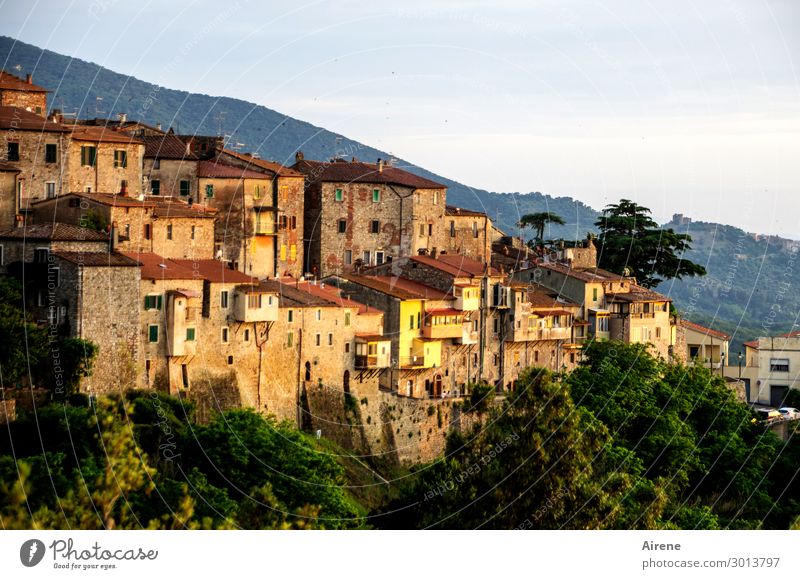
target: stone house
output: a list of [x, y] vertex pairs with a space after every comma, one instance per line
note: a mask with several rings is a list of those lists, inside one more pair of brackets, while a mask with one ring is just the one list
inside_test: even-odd
[[114, 130], [103, 126], [76, 125], [70, 126], [65, 190], [71, 192], [96, 192], [129, 195], [136, 198], [143, 193], [142, 181], [143, 171], [144, 142], [127, 132]]
[[350, 272], [359, 267], [380, 264], [399, 258], [417, 254], [420, 250], [432, 251], [440, 238], [439, 231], [444, 221], [446, 194], [445, 186], [401, 169], [390, 166], [380, 160], [375, 164], [337, 159], [327, 162], [306, 160], [299, 152], [292, 168], [305, 174], [305, 205], [306, 271], [321, 277], [344, 272]]
[[785, 399], [789, 391], [800, 388], [800, 332], [794, 331], [774, 336], [763, 336], [751, 341], [744, 342], [744, 353], [737, 353], [734, 360], [728, 357], [728, 365], [722, 364], [720, 371], [727, 379], [734, 379], [744, 383], [746, 402], [779, 408], [785, 404]]
[[724, 333], [681, 318], [679, 322], [679, 330], [682, 334], [683, 352], [678, 352], [676, 347], [676, 357], [690, 364], [702, 365], [713, 370], [721, 370], [727, 359], [731, 364], [737, 361], [729, 359], [729, 344], [730, 336]]
[[146, 181], [146, 193], [150, 195], [180, 198], [187, 202], [190, 198], [195, 202], [200, 202], [197, 175], [197, 167], [198, 159], [190, 150], [189, 145], [172, 134], [165, 133], [158, 135], [143, 135], [139, 138], [144, 142], [143, 171]]
[[448, 205], [445, 208], [445, 227], [435, 227], [440, 239], [436, 245], [439, 254], [443, 253], [464, 255], [484, 263], [489, 263], [491, 259], [492, 245], [491, 237], [493, 229], [492, 222], [485, 213]]
[[44, 88], [33, 84], [31, 75], [29, 74], [23, 79], [0, 69], [0, 107], [16, 107], [40, 116], [45, 116], [47, 113], [47, 95], [48, 91]]
[[31, 205], [31, 223], [46, 223], [54, 220], [81, 226], [91, 223], [96, 227], [114, 232], [115, 249], [128, 252], [156, 253], [167, 258], [185, 258], [208, 259], [213, 258], [214, 244], [214, 219], [217, 212], [212, 208], [164, 197], [148, 196], [135, 197], [98, 193], [68, 193], [58, 198], [41, 201]]
[[31, 201], [54, 197], [62, 193], [66, 186], [67, 154], [70, 140], [69, 128], [18, 107], [0, 106], [0, 161], [5, 163], [19, 170], [17, 182], [15, 205], [20, 212], [24, 212]]
[[[277, 258], [275, 275], [282, 277], [290, 276], [296, 278], [303, 276], [304, 254], [304, 190], [305, 178], [302, 173], [275, 162], [225, 149], [219, 149], [216, 158], [221, 162], [267, 174], [272, 178], [272, 202], [276, 227], [275, 241]], [[267, 209], [262, 202], [261, 211]]]

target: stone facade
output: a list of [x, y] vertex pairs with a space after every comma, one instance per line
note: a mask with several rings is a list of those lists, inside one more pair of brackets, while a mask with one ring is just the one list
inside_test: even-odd
[[77, 126], [72, 131], [68, 151], [66, 189], [70, 192], [96, 192], [116, 194], [120, 193], [135, 197], [143, 193], [142, 186], [144, 143], [128, 134], [98, 127]]
[[491, 221], [486, 214], [450, 206], [447, 206], [444, 222], [436, 224], [435, 230], [438, 234], [438, 241], [436, 247], [439, 253], [460, 254], [485, 263], [489, 262], [491, 258], [491, 232], [493, 228]]
[[39, 86], [33, 84], [31, 75], [27, 75], [26, 80], [4, 71], [0, 71], [0, 106], [17, 107], [38, 115], [43, 116], [47, 114], [47, 90]]
[[145, 157], [143, 161], [143, 173], [147, 180], [147, 194], [164, 196], [181, 197], [185, 199], [191, 197], [195, 202], [199, 202], [201, 193], [198, 187], [197, 168], [197, 160], [187, 159], [162, 159]]
[[0, 228], [11, 227], [17, 225], [17, 218], [19, 211], [17, 193], [17, 177], [20, 171], [15, 167], [7, 163], [0, 162]]

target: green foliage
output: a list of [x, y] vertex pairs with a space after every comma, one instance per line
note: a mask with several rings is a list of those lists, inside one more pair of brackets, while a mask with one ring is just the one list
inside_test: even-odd
[[483, 383], [474, 383], [469, 385], [470, 395], [468, 412], [473, 412], [482, 413], [487, 411], [492, 405], [495, 394], [495, 388], [489, 384]]
[[95, 210], [91, 209], [87, 213], [84, 219], [81, 223], [82, 226], [95, 231], [104, 232], [108, 229], [108, 222], [102, 214]]
[[43, 377], [42, 384], [54, 391], [56, 397], [63, 398], [77, 393], [81, 382], [82, 378], [90, 375], [100, 347], [90, 341], [78, 338], [64, 338], [56, 346], [52, 346], [52, 351], [58, 354], [58, 365], [60, 372], [50, 371]]
[[623, 198], [618, 204], [611, 204], [604, 209], [602, 217], [595, 223], [600, 232], [597, 240], [599, 266], [619, 274], [627, 273], [636, 278], [638, 283], [650, 289], [666, 279], [700, 276], [707, 274], [705, 268], [684, 258], [683, 254], [691, 248], [691, 235], [676, 233], [672, 228], [662, 229], [649, 216], [651, 210]]
[[552, 212], [546, 211], [527, 214], [523, 215], [520, 219], [518, 224], [520, 228], [529, 227], [535, 230], [536, 234], [536, 239], [539, 244], [544, 244], [544, 234], [546, 226], [552, 224], [565, 225], [565, 221], [558, 215]]
[[18, 281], [10, 277], [0, 276], [0, 346], [0, 374], [4, 386], [16, 385], [28, 374], [35, 371], [48, 356], [48, 338], [46, 330], [36, 325], [24, 309], [22, 297], [22, 289]]

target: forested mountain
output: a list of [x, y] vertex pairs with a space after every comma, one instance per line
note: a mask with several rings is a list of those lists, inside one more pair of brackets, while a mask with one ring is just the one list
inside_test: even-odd
[[[232, 98], [195, 94], [162, 87], [106, 69], [100, 66], [0, 36], [0, 54], [8, 71], [34, 74], [34, 82], [51, 90], [50, 106], [81, 117], [112, 116], [126, 112], [130, 118], [174, 128], [179, 133], [216, 134], [230, 136], [230, 144], [244, 143], [242, 149], [290, 165], [297, 149], [302, 149], [307, 159], [327, 159], [337, 155], [371, 161], [390, 157], [387, 153], [332, 132], [259, 105]], [[757, 238], [734, 227], [712, 223], [692, 222], [668, 225], [694, 238], [693, 249], [686, 257], [706, 267], [709, 273], [705, 278], [664, 282], [656, 289], [673, 297], [678, 308], [689, 318], [735, 335], [731, 351], [734, 358], [742, 341], [761, 335], [791, 330], [800, 310], [800, 268], [789, 244], [777, 239]], [[549, 211], [561, 216], [567, 224], [548, 228], [544, 235], [549, 238], [582, 239], [598, 217], [598, 211], [577, 200], [567, 197], [554, 197], [537, 192], [523, 193], [495, 193], [469, 187], [398, 159], [397, 164], [423, 176], [442, 182], [449, 187], [448, 200], [451, 204], [486, 211], [508, 234], [518, 234], [516, 223], [524, 213]]]

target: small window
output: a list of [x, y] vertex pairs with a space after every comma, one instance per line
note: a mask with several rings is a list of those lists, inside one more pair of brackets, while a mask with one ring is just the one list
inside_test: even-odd
[[56, 182], [45, 182], [45, 197], [48, 199], [52, 199], [56, 197]]
[[339, 201], [339, 202], [343, 201], [343, 191], [341, 188], [337, 188], [336, 190], [335, 188], [335, 201]]
[[144, 299], [144, 310], [160, 310], [162, 307], [162, 295], [146, 295]]
[[229, 339], [229, 330], [226, 326], [221, 329], [221, 341], [224, 343], [228, 343]]
[[344, 252], [344, 256], [343, 260], [345, 265], [352, 265], [352, 250], [345, 250]]
[[770, 372], [789, 372], [789, 359], [781, 358], [771, 358], [770, 361]]
[[169, 223], [166, 227], [166, 236], [168, 240], [172, 240], [173, 238], [173, 225]]
[[15, 142], [9, 142], [7, 145], [7, 160], [10, 161], [15, 161], [13, 162], [19, 161], [20, 155], [19, 143]]
[[330, 333], [328, 335], [328, 345], [331, 346], [333, 345], [333, 335], [334, 334]]
[[320, 335], [319, 333], [315, 335], [315, 340], [316, 346], [320, 346], [321, 344], [321, 333]]
[[149, 325], [148, 333], [149, 335], [149, 343], [157, 343], [158, 341], [159, 328], [158, 325]]
[[473, 237], [478, 239], [479, 235], [478, 225], [477, 221], [474, 221], [473, 224]]
[[158, 170], [160, 169], [160, 159], [155, 159], [153, 162], [153, 169]]
[[145, 224], [144, 227], [144, 238], [148, 240], [152, 239], [151, 238], [151, 225], [149, 224]]
[[154, 195], [160, 195], [160, 180], [151, 180], [150, 182], [151, 194]]
[[428, 224], [428, 236], [432, 236], [433, 234], [433, 224]]
[[47, 263], [49, 256], [49, 248], [36, 248], [34, 254], [34, 259], [35, 263]]
[[114, 155], [114, 168], [127, 168], [127, 151], [123, 150], [115, 150]]
[[380, 231], [380, 221], [378, 220], [372, 220], [370, 226], [370, 230], [372, 234], [378, 234]]
[[234, 357], [231, 355], [229, 355], [227, 359], [228, 366], [229, 365], [233, 365], [234, 361]]
[[81, 166], [87, 166], [96, 167], [96, 155], [97, 151], [95, 146], [81, 146]]
[[190, 182], [187, 180], [181, 180], [179, 185], [180, 195], [184, 196], [188, 196], [190, 192]]
[[338, 222], [338, 234], [342, 234], [346, 233], [347, 226], [347, 222], [346, 219], [340, 219]]
[[245, 329], [243, 335], [243, 341], [245, 342], [249, 342], [250, 340], [250, 331], [249, 329]]
[[363, 264], [367, 266], [371, 264], [371, 253], [368, 249], [363, 252], [363, 258], [362, 256]]
[[45, 144], [45, 162], [51, 164], [57, 162], [57, 144]]
[[287, 335], [287, 339], [286, 346], [288, 347], [292, 347], [293, 345], [293, 332], [288, 332]]
[[289, 309], [287, 315], [287, 321], [290, 323], [294, 322], [293, 321], [293, 310]]
[[262, 294], [248, 294], [248, 309], [261, 309], [262, 305]]
[[223, 308], [228, 308], [229, 292], [224, 290], [220, 292], [220, 307]]
[[186, 341], [195, 341], [196, 331], [196, 329], [192, 327], [193, 328], [187, 328], [186, 331]]
[[190, 233], [190, 237], [193, 241], [195, 239], [196, 227], [197, 226], [192, 225], [191, 228]]
[[317, 309], [315, 314], [316, 318], [316, 321], [321, 321], [321, 310], [319, 309]]
[[450, 237], [455, 237], [456, 233], [455, 226], [455, 222], [456, 221], [452, 220], [450, 222]]
[[380, 189], [373, 189], [372, 194], [372, 199], [373, 203], [377, 203], [380, 202]]
[[213, 198], [214, 194], [214, 188], [213, 184], [207, 184], [205, 187], [205, 192], [206, 198]]
[[344, 325], [346, 326], [350, 326], [351, 320], [351, 313], [348, 311], [346, 311], [344, 317]]
[[350, 353], [350, 342], [345, 342], [344, 347], [344, 352], [347, 353], [345, 354]]

